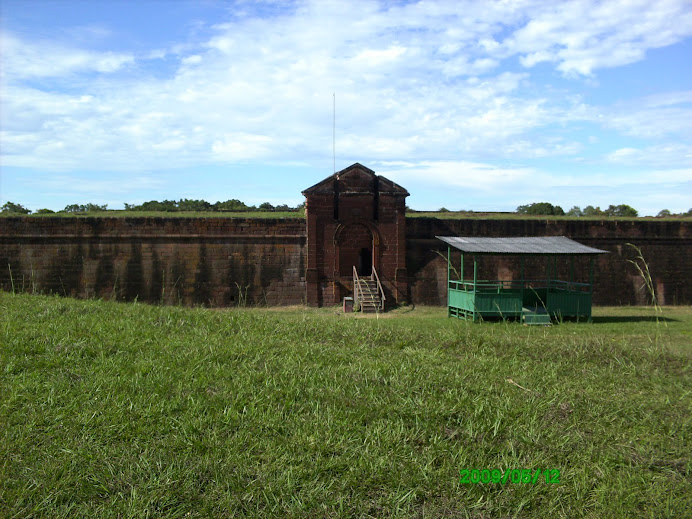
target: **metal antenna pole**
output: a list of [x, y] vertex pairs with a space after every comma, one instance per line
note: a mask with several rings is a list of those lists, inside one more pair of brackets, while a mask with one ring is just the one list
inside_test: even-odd
[[335, 105], [336, 107], [335, 100], [335, 91], [333, 94], [333, 172], [336, 173], [335, 160], [335, 109], [336, 111]]

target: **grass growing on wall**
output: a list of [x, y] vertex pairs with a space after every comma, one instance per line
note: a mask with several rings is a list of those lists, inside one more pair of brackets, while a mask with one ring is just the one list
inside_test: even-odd
[[66, 213], [60, 212], [44, 214], [20, 215], [9, 213], [0, 213], [0, 216], [8, 217], [25, 216], [32, 218], [108, 218], [112, 217], [121, 218], [240, 218], [244, 219], [249, 218], [254, 218], [269, 219], [273, 218], [284, 219], [289, 218], [304, 219], [304, 211], [254, 211], [242, 212], [186, 211], [149, 211], [117, 210], [108, 210], [106, 211], [97, 211], [78, 213]]
[[508, 212], [453, 211], [409, 211], [405, 215], [410, 218], [434, 218], [446, 220], [466, 219], [477, 220], [520, 220], [581, 221], [682, 221], [692, 221], [692, 216], [674, 216], [662, 218], [650, 216], [629, 217], [600, 215], [596, 216], [583, 216], [579, 217], [568, 215], [556, 216], [558, 215], [531, 215]]
[[[692, 507], [691, 308], [664, 308], [665, 330], [658, 334], [651, 308], [594, 309], [595, 324], [570, 323], [543, 329], [503, 323], [478, 325], [444, 317], [445, 309], [407, 309], [368, 318], [342, 314], [334, 309], [214, 310], [162, 307], [0, 293], [0, 517], [681, 517]], [[459, 470], [472, 469], [560, 469], [560, 484], [459, 484]]]
[[[101, 218], [105, 217], [132, 218], [235, 218], [288, 219], [292, 218], [305, 219], [305, 211], [292, 211], [288, 212], [270, 211], [226, 212], [152, 211], [108, 210], [83, 213], [64, 213], [60, 212], [45, 214], [32, 214], [28, 216], [32, 218], [52, 218], [56, 217], [79, 218]], [[507, 212], [496, 213], [490, 212], [466, 211], [406, 211], [406, 218], [417, 218], [460, 219], [482, 220], [484, 219], [497, 220], [559, 220], [604, 221], [692, 221], [692, 217], [674, 216], [664, 218], [650, 217], [588, 216], [576, 217], [572, 216], [536, 215], [530, 215]], [[9, 213], [0, 213], [0, 217], [26, 216]]]

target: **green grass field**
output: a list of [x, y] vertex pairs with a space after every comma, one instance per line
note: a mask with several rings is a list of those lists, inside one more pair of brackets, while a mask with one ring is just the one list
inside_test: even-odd
[[[594, 323], [567, 323], [546, 328], [499, 322], [476, 324], [446, 318], [442, 308], [404, 308], [379, 316], [344, 315], [337, 309], [190, 309], [0, 293], [0, 517], [403, 517], [596, 517], [688, 517], [692, 508], [692, 379], [692, 308], [665, 308], [658, 324], [651, 308], [595, 308]], [[460, 482], [461, 469], [500, 469], [559, 470], [559, 482], [465, 484]]]

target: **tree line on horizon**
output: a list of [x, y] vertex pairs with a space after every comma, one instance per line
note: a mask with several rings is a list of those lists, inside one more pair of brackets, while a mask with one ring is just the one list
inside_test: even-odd
[[[204, 200], [182, 199], [178, 200], [167, 200], [159, 201], [153, 200], [139, 204], [124, 203], [124, 211], [153, 212], [300, 212], [304, 207], [304, 203], [294, 207], [285, 204], [275, 205], [267, 202], [257, 205], [248, 205], [241, 201], [236, 199], [221, 201], [212, 204]], [[69, 204], [63, 210], [55, 211], [48, 209], [39, 209], [33, 214], [79, 214], [109, 211], [107, 204], [102, 205], [91, 203], [86, 204]], [[8, 201], [0, 210], [2, 213], [25, 214], [31, 214], [32, 211], [19, 204]]]
[[[237, 199], [216, 202], [212, 204], [204, 200], [180, 199], [159, 201], [153, 200], [139, 204], [132, 204], [124, 203], [124, 211], [153, 212], [299, 212], [304, 209], [305, 203], [293, 207], [283, 204], [275, 206], [268, 202], [257, 205], [248, 205]], [[591, 217], [595, 216], [616, 217], [638, 217], [638, 211], [627, 204], [611, 205], [603, 210], [597, 206], [588, 205], [582, 209], [578, 206], [574, 206], [566, 213], [561, 206], [545, 202], [538, 202], [519, 206], [513, 211], [517, 214], [544, 216], [554, 216]], [[37, 210], [33, 214], [84, 214], [109, 211], [107, 204], [102, 205], [91, 203], [85, 204], [69, 204], [62, 210], [41, 209]], [[32, 214], [30, 210], [19, 204], [8, 201], [0, 209], [0, 213], [21, 215]], [[655, 217], [685, 217], [692, 216], [692, 208], [684, 213], [673, 213], [667, 209], [661, 210]], [[448, 208], [441, 207], [437, 212], [451, 212]], [[407, 211], [417, 212], [411, 209], [407, 206]]]
[[[537, 215], [574, 216], [574, 217], [589, 216], [604, 216], [627, 217], [638, 217], [638, 211], [627, 204], [611, 205], [605, 210], [589, 205], [582, 209], [578, 206], [573, 206], [570, 210], [566, 212], [558, 205], [553, 205], [547, 202], [541, 202], [517, 206], [516, 213], [520, 214]], [[669, 215], [671, 211], [665, 210]], [[658, 216], [662, 216], [660, 212]]]
[[[540, 202], [517, 206], [514, 213], [519, 214], [541, 216], [552, 216], [591, 217], [595, 216], [618, 217], [638, 217], [639, 215], [637, 210], [627, 204], [611, 205], [606, 209], [602, 209], [598, 206], [588, 205], [582, 209], [578, 206], [573, 206], [569, 211], [565, 212], [561, 206], [552, 204], [547, 202]], [[692, 208], [683, 213], [673, 213], [667, 209], [662, 210], [655, 216], [660, 218], [669, 217], [683, 217], [692, 216]], [[448, 208], [442, 207], [437, 212], [451, 212]], [[474, 211], [467, 211], [471, 213]]]

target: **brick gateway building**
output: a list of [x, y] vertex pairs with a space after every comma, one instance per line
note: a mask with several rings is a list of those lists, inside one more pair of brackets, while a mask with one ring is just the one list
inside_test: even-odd
[[343, 297], [353, 294], [353, 272], [355, 268], [359, 276], [370, 276], [374, 267], [381, 282], [388, 302], [403, 303], [407, 298], [408, 288], [406, 264], [406, 233], [405, 198], [410, 195], [404, 188], [385, 178], [377, 175], [371, 169], [356, 163], [301, 192], [306, 197], [307, 251], [306, 280], [306, 303], [316, 306], [339, 304]]

